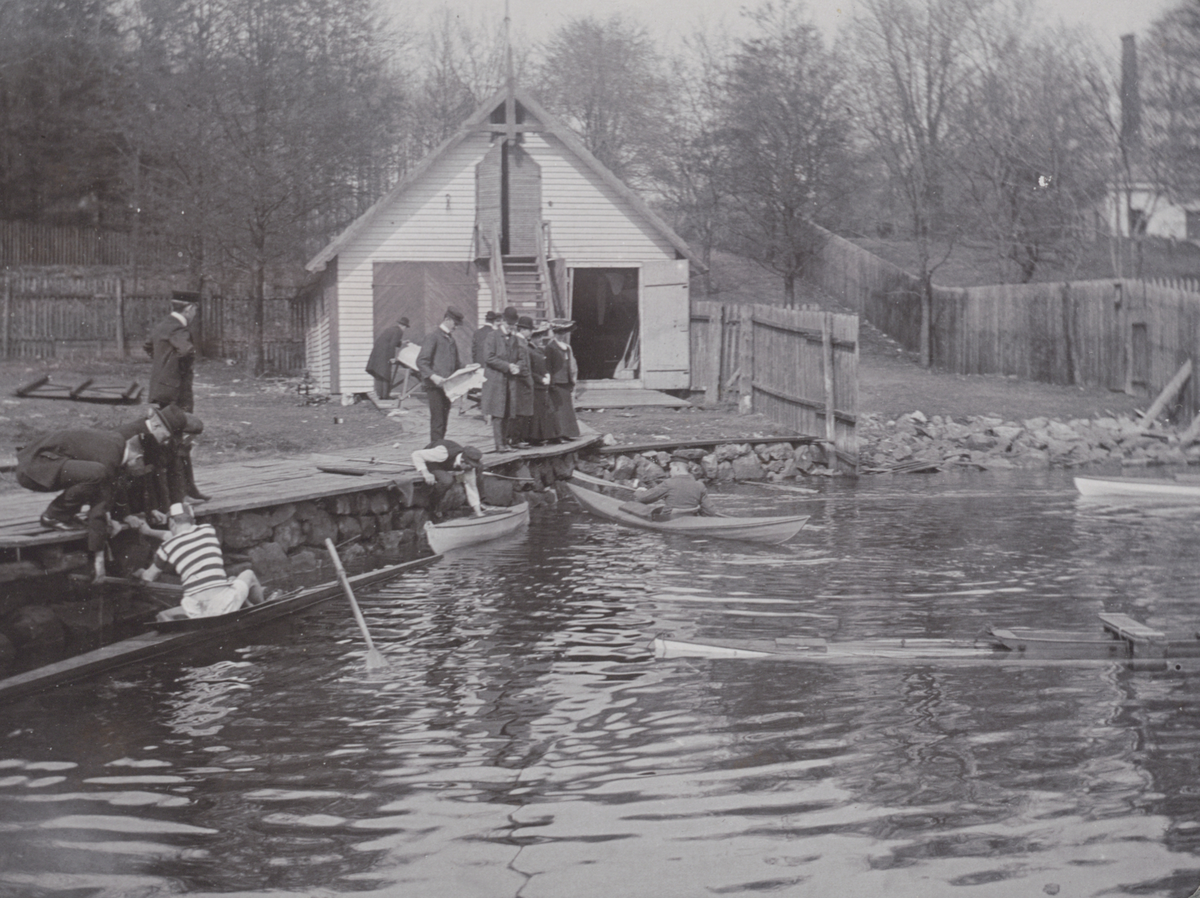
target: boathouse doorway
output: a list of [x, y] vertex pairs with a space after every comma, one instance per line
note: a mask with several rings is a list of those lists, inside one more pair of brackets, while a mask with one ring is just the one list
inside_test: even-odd
[[570, 274], [571, 317], [578, 323], [571, 341], [579, 367], [579, 381], [615, 380], [654, 390], [688, 389], [690, 382], [688, 272], [686, 259], [617, 267], [572, 267]]

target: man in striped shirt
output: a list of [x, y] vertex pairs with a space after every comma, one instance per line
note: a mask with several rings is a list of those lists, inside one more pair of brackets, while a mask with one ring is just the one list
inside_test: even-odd
[[169, 532], [155, 530], [139, 519], [134, 525], [141, 534], [163, 540], [150, 566], [140, 573], [143, 580], [154, 581], [167, 566], [177, 571], [183, 586], [183, 595], [180, 606], [160, 613], [159, 620], [213, 616], [238, 610], [244, 604], [254, 605], [263, 602], [263, 589], [253, 571], [248, 569], [231, 580], [226, 573], [219, 539], [214, 528], [208, 524], [196, 524], [192, 510], [185, 504], [177, 503], [171, 506], [169, 518]]

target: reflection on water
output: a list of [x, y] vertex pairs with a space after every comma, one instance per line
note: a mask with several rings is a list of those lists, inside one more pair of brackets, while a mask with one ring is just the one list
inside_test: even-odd
[[359, 599], [390, 666], [367, 674], [361, 640], [345, 606], [331, 601], [295, 626], [233, 653], [194, 655], [130, 669], [0, 709], [0, 895], [110, 896], [188, 894], [499, 896], [684, 896], [750, 893], [936, 895], [971, 885], [970, 895], [1189, 895], [1200, 883], [1200, 684], [1195, 677], [1130, 672], [1118, 667], [943, 666], [927, 661], [844, 664], [653, 660], [648, 643], [660, 631], [688, 639], [789, 636], [853, 639], [896, 635], [971, 638], [987, 624], [1091, 629], [1100, 610], [1123, 611], [1167, 631], [1193, 632], [1200, 509], [1084, 505], [1062, 475], [1034, 481], [990, 475], [892, 478], [825, 485], [817, 497], [778, 496], [747, 485], [721, 498], [730, 509], [810, 512], [814, 528], [783, 548], [699, 541], [617, 529], [564, 504], [536, 515], [528, 534], [464, 552]]

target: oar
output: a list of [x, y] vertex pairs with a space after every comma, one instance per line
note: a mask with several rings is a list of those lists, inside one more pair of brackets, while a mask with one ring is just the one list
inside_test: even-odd
[[366, 666], [368, 670], [388, 665], [386, 659], [375, 647], [364, 618], [358, 604], [336, 548], [331, 539], [327, 538], [325, 544], [337, 572], [340, 583], [349, 601], [358, 624], [368, 648]]

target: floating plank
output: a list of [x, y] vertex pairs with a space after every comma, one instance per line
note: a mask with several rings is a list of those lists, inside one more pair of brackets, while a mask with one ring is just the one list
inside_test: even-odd
[[1153, 629], [1122, 613], [1100, 613], [1099, 617], [1106, 629], [1112, 632], [1119, 637], [1140, 645], [1156, 642], [1160, 642], [1166, 639], [1166, 633]]

